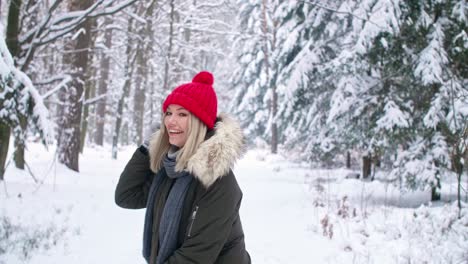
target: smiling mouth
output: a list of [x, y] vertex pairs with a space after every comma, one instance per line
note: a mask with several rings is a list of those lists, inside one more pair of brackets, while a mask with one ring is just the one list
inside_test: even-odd
[[176, 135], [184, 133], [182, 132], [184, 131], [176, 130], [169, 130], [169, 134], [172, 135]]

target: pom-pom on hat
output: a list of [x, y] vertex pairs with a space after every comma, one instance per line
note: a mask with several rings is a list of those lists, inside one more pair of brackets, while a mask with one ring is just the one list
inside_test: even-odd
[[192, 80], [192, 82], [183, 84], [174, 89], [171, 94], [169, 94], [163, 104], [163, 112], [166, 112], [167, 108], [170, 104], [176, 104], [185, 108], [202, 121], [209, 129], [213, 129], [217, 114], [217, 97], [213, 87], [214, 79], [212, 73], [205, 71], [201, 71]]

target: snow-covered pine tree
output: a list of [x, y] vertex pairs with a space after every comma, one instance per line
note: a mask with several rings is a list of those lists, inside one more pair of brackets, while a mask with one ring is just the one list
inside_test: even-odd
[[388, 162], [393, 155], [398, 154], [391, 175], [400, 178], [404, 186], [412, 188], [423, 188], [431, 187], [433, 199], [440, 199], [440, 177], [449, 177], [453, 171], [451, 157], [457, 141], [455, 135], [461, 136], [466, 119], [467, 91], [462, 88], [467, 76], [460, 71], [461, 59], [466, 58], [466, 44], [461, 41], [457, 44], [455, 38], [464, 32], [465, 19], [452, 15], [462, 4], [458, 1], [382, 2], [376, 1], [370, 10], [369, 19], [356, 36], [355, 52], [351, 58], [365, 62], [351, 74], [356, 75], [371, 84], [353, 99], [342, 89], [338, 89], [336, 98], [347, 98], [343, 101], [353, 105], [350, 112], [343, 113], [349, 117], [357, 116], [360, 121], [367, 120], [367, 125], [363, 127], [349, 122], [355, 132], [365, 129], [370, 140], [367, 149], [373, 154], [381, 155], [386, 152]]
[[[317, 97], [330, 102], [325, 124], [320, 129], [317, 135], [321, 146], [330, 142], [342, 142], [350, 147], [359, 149], [392, 164], [395, 154], [400, 153], [391, 175], [397, 175], [410, 187], [425, 188], [429, 186], [433, 189], [433, 198], [437, 198], [437, 189], [440, 185], [440, 177], [448, 176], [453, 170], [451, 164], [457, 161], [452, 159], [451, 153], [463, 153], [467, 150], [459, 148], [466, 118], [467, 97], [466, 91], [466, 71], [461, 60], [466, 59], [466, 36], [464, 32], [466, 8], [461, 1], [422, 1], [417, 3], [402, 1], [379, 1], [373, 0], [356, 3], [352, 1], [343, 1], [334, 8], [325, 8], [333, 13], [327, 24], [332, 25], [341, 19], [346, 18], [348, 22], [340, 25], [350, 27], [340, 37], [337, 56], [321, 65], [323, 70], [328, 72], [323, 80], [329, 80], [336, 85], [329, 98], [326, 93], [320, 93]], [[324, 155], [334, 149], [325, 147], [321, 149]], [[315, 5], [316, 9], [325, 7]], [[408, 168], [411, 163], [413, 169]]]
[[[28, 76], [18, 69], [15, 65], [12, 57], [5, 41], [3, 26], [0, 23], [0, 116], [1, 132], [3, 133], [5, 127], [11, 128], [15, 137], [24, 141], [26, 133], [20, 124], [19, 116], [31, 116], [31, 120], [46, 145], [53, 141], [54, 127], [50, 119], [48, 110], [44, 105], [42, 97], [33, 85]], [[5, 162], [7, 158], [6, 153], [1, 152], [3, 162], [0, 165], [0, 180], [4, 180]], [[0, 141], [0, 147], [2, 150], [5, 146], [8, 151], [9, 141]]]
[[266, 25], [272, 30], [265, 33], [265, 26], [261, 24], [265, 18], [262, 0], [257, 0], [253, 1], [236, 1], [240, 9], [238, 19], [240, 34], [235, 41], [234, 49], [239, 65], [234, 71], [232, 77], [231, 82], [236, 92], [230, 108], [232, 112], [238, 116], [249, 138], [254, 140], [262, 138], [266, 138], [269, 131], [270, 113], [269, 103], [271, 102], [271, 76], [275, 75], [274, 68], [266, 64], [265, 52], [270, 53], [266, 56], [273, 54], [272, 47], [275, 47], [273, 36], [274, 23], [272, 20], [272, 14], [276, 8], [276, 1], [269, 2], [266, 17]]
[[[274, 79], [278, 87], [279, 101], [279, 109], [278, 113], [279, 127], [282, 135], [281, 139], [286, 149], [297, 151], [302, 159], [323, 161], [332, 155], [338, 149], [336, 140], [324, 139], [321, 133], [328, 135], [327, 129], [333, 129], [324, 127], [331, 93], [335, 86], [333, 81], [336, 77], [329, 67], [325, 67], [337, 54], [340, 50], [341, 36], [349, 30], [345, 19], [339, 19], [331, 20], [334, 13], [304, 1], [287, 2], [281, 1], [274, 16], [280, 26], [277, 33], [277, 48], [274, 54], [274, 60], [277, 64], [277, 73]], [[333, 9], [337, 7], [337, 1], [324, 1], [320, 3]]]
[[418, 131], [405, 146], [405, 150], [399, 153], [392, 172], [395, 177], [399, 177], [408, 186], [420, 188], [432, 187], [432, 199], [440, 199], [441, 178], [461, 176], [464, 156], [467, 152], [466, 141], [466, 130], [468, 126], [468, 73], [465, 62], [468, 58], [468, 39], [466, 35], [466, 21], [467, 7], [464, 1], [423, 1], [407, 6], [407, 15], [403, 21], [402, 27], [407, 28], [409, 34], [414, 34], [418, 39], [404, 38], [400, 36], [402, 46], [410, 54], [411, 71], [405, 73], [412, 79], [411, 87], [412, 95], [409, 102], [412, 106], [413, 127]]
[[[359, 150], [364, 156], [367, 163], [381, 161], [389, 168], [393, 166], [392, 175], [399, 175], [407, 187], [432, 188], [437, 199], [438, 178], [448, 176], [466, 151], [464, 133], [466, 126], [467, 93], [466, 88], [467, 77], [465, 62], [467, 54], [466, 19], [466, 4], [462, 1], [422, 1], [418, 2], [367, 0], [358, 2], [345, 0], [316, 2], [302, 1], [280, 3], [274, 16], [279, 22], [275, 60], [278, 64], [276, 83], [279, 88], [280, 109], [278, 115], [285, 148], [300, 150], [303, 158], [336, 160], [338, 154], [348, 149]], [[404, 168], [413, 163], [413, 169]], [[252, 83], [261, 79], [257, 77]]]

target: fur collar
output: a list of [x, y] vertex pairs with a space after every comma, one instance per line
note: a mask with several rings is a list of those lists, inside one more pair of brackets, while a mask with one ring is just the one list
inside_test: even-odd
[[[214, 128], [214, 134], [203, 142], [198, 149], [189, 160], [187, 166], [186, 170], [196, 178], [207, 188], [211, 186], [217, 179], [229, 173], [229, 171], [234, 164], [242, 155], [244, 151], [244, 138], [239, 123], [232, 118], [225, 114], [220, 114]], [[151, 148], [152, 143], [150, 146], [150, 153], [154, 153]]]

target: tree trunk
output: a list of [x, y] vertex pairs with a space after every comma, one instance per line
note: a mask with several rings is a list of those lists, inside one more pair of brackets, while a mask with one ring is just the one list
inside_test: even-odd
[[117, 114], [115, 128], [112, 143], [112, 157], [113, 159], [117, 159], [118, 147], [118, 142], [120, 134], [120, 130], [122, 125], [122, 118], [125, 101], [125, 98], [128, 97], [130, 88], [130, 78], [131, 74], [128, 71], [128, 66], [126, 66], [127, 73], [126, 74], [126, 79], [123, 86], [123, 91], [122, 95], [119, 100], [117, 110]]
[[346, 168], [350, 169], [351, 167], [351, 156], [350, 151], [347, 151], [346, 154]]
[[[459, 217], [461, 217], [461, 211], [462, 207], [461, 200], [462, 200], [461, 193], [461, 189], [462, 179], [464, 167], [464, 160], [465, 153], [461, 152], [464, 151], [458, 146], [461, 145], [458, 140], [453, 146], [453, 151], [451, 155], [451, 164], [452, 170], [456, 173], [457, 177], [457, 205], [459, 209]], [[465, 148], [464, 152], [468, 152]]]
[[[468, 175], [468, 148], [465, 148], [465, 150], [463, 154], [464, 163], [464, 169], [467, 173]], [[468, 203], [468, 191], [465, 191], [465, 202]], [[466, 185], [468, 189], [468, 177], [466, 177], [467, 181]], [[459, 189], [461, 186], [461, 178], [460, 180], [460, 184]], [[463, 176], [463, 169], [461, 172]]]
[[269, 41], [269, 32], [267, 20], [267, 0], [262, 0], [262, 31], [264, 43], [263, 42], [264, 61], [266, 78], [266, 82], [270, 87], [271, 91], [270, 106], [269, 105], [270, 110], [271, 134], [271, 152], [275, 154], [277, 153], [278, 141], [278, 131], [276, 119], [277, 109], [277, 94], [275, 84], [271, 83], [271, 76], [270, 62], [269, 64], [271, 50], [275, 49], [274, 48], [274, 44], [275, 40], [273, 38], [271, 49], [270, 51], [268, 47]]
[[[133, 42], [127, 39], [127, 45], [126, 49], [127, 61], [125, 67], [125, 80], [123, 86], [123, 91], [119, 99], [117, 109], [117, 113], [115, 127], [113, 135], [112, 144], [112, 158], [117, 160], [118, 148], [118, 144], [122, 122], [123, 111], [125, 103], [125, 99], [129, 96], [131, 82], [130, 81], [132, 75], [132, 71], [130, 69], [130, 65], [132, 65], [134, 60], [131, 53], [132, 51], [132, 46]], [[128, 20], [128, 35], [132, 34], [132, 27], [133, 19]]]
[[[100, 65], [100, 69], [101, 75], [99, 80], [97, 96], [101, 96], [107, 94], [109, 84], [110, 60], [110, 54], [112, 46], [112, 28], [109, 26], [112, 24], [112, 20], [110, 18], [106, 17], [104, 24], [106, 28], [105, 33], [105, 49], [102, 54]], [[95, 118], [96, 124], [95, 143], [100, 146], [102, 146], [104, 142], [104, 130], [106, 110], [106, 105], [107, 101], [106, 98], [102, 98], [97, 104], [96, 116]]]
[[[96, 79], [97, 77], [93, 74], [97, 72], [94, 66], [91, 59], [91, 62], [87, 62], [88, 66], [85, 74], [84, 91], [85, 95], [84, 96], [84, 102], [91, 98], [94, 94], [96, 83]], [[86, 139], [86, 135], [88, 134], [88, 124], [89, 110], [90, 104], [83, 104], [83, 115], [81, 120], [80, 149], [80, 153], [83, 153]], [[91, 47], [95, 47], [96, 36], [97, 34], [93, 32], [97, 26], [97, 22], [95, 18], [90, 18], [89, 21], [90, 25], [89, 34], [91, 34], [88, 47], [91, 49]], [[91, 58], [96, 54], [93, 54], [88, 56]]]
[[15, 151], [14, 156], [15, 166], [19, 169], [20, 169], [24, 170], [25, 166], [25, 141], [27, 125], [27, 117], [22, 115], [21, 114], [18, 118], [20, 123], [21, 131], [22, 136], [15, 138], [14, 144], [15, 142]]
[[[81, 134], [80, 128], [82, 112], [82, 97], [84, 89], [85, 76], [83, 74], [87, 72], [88, 62], [89, 46], [91, 42], [91, 27], [92, 23], [90, 19], [86, 19], [82, 24], [75, 32], [79, 36], [67, 45], [69, 51], [75, 51], [64, 57], [64, 62], [71, 67], [71, 75], [73, 79], [68, 86], [67, 93], [67, 99], [65, 102], [65, 110], [61, 122], [61, 128], [59, 138], [58, 150], [59, 154], [59, 161], [64, 164], [69, 168], [75, 171], [79, 171], [80, 134]], [[92, 4], [94, 0], [72, 0], [68, 6], [70, 12], [88, 9]]]
[[148, 58], [152, 58], [152, 46], [151, 42], [153, 9], [155, 5], [155, 0], [148, 5], [146, 2], [141, 2], [140, 10], [139, 14], [143, 14], [147, 18], [145, 25], [138, 30], [139, 35], [143, 37], [143, 40], [137, 47], [135, 86], [134, 93], [134, 119], [136, 130], [136, 142], [138, 146], [143, 142], [144, 130], [143, 132], [144, 124], [144, 119], [146, 95], [148, 80]]
[[[20, 47], [18, 43], [18, 37], [20, 30], [20, 26], [19, 22], [20, 18], [20, 13], [22, 1], [20, 0], [11, 0], [8, 12], [8, 23], [6, 35], [6, 43], [13, 59], [17, 58], [20, 51]], [[1, 123], [0, 134], [0, 179], [3, 179], [3, 175], [5, 170], [5, 165], [8, 153], [11, 131], [9, 125], [5, 123]], [[15, 139], [15, 154], [14, 154], [16, 166], [20, 169], [24, 169], [24, 139], [17, 136]], [[21, 128], [26, 128], [25, 116], [19, 116]], [[18, 133], [23, 134], [24, 130]], [[4, 89], [0, 88], [0, 93]], [[16, 60], [15, 61], [16, 66]]]
[[[96, 88], [96, 76], [92, 76], [92, 73], [97, 71], [96, 70], [92, 65], [89, 65], [86, 75], [85, 90], [84, 101], [86, 101], [94, 97]], [[86, 136], [88, 133], [88, 125], [90, 122], [88, 121], [90, 104], [84, 104], [83, 109], [83, 114], [81, 122], [80, 149], [80, 153], [83, 153], [85, 144], [86, 142]], [[93, 42], [94, 44], [94, 40], [93, 38]]]
[[[148, 81], [148, 87], [150, 90], [150, 98], [149, 102], [150, 106], [149, 121], [150, 123], [146, 134], [145, 135], [145, 139], [150, 135], [156, 131], [156, 128], [159, 123], [157, 116], [158, 117], [161, 111], [157, 111], [161, 108], [159, 107], [161, 103], [159, 101], [156, 97], [156, 90], [157, 88], [155, 84], [155, 80], [154, 76], [156, 76], [156, 71], [154, 66], [150, 62], [149, 66], [148, 71], [149, 76]], [[150, 43], [156, 42], [153, 27], [153, 19], [154, 7], [156, 6], [157, 0], [153, 0], [150, 7], [149, 6], [150, 12], [149, 19], [147, 26], [147, 30]], [[149, 49], [153, 57], [153, 46], [149, 44]]]
[[370, 175], [371, 173], [372, 157], [370, 153], [366, 154], [368, 155], [363, 156], [362, 161], [363, 159], [363, 164], [362, 171], [363, 179], [367, 179]]
[[2, 122], [0, 122], [0, 181], [4, 180], [5, 165], [7, 157], [9, 144], [10, 136], [10, 127], [6, 124]]
[[[26, 132], [28, 124], [28, 115], [19, 115], [19, 119], [22, 135], [15, 138], [15, 148], [14, 159], [16, 167], [23, 170], [25, 167], [25, 142]], [[37, 22], [37, 18], [38, 14], [36, 12], [32, 12], [32, 13], [28, 15], [29, 20]], [[37, 4], [37, 0], [31, 0], [27, 2], [26, 10], [32, 6]], [[20, 46], [16, 43], [17, 47], [15, 53], [16, 54], [11, 54], [16, 57], [20, 56]], [[26, 71], [30, 63], [25, 63], [21, 67], [22, 71]], [[28, 102], [30, 108], [28, 112], [29, 114], [33, 111], [32, 107], [34, 107]], [[16, 19], [19, 19], [19, 13], [13, 15], [17, 15]], [[21, 3], [15, 8], [20, 8]], [[18, 27], [17, 38], [20, 29]], [[33, 79], [35, 78], [30, 78]]]
[[[151, 63], [145, 62], [146, 67], [145, 82], [146, 86], [146, 90], [150, 89], [149, 94], [149, 100], [147, 100], [149, 104], [148, 109], [149, 107], [149, 118], [146, 119], [147, 123], [143, 125], [146, 128], [143, 132], [143, 139], [147, 138], [155, 131], [154, 124], [156, 120], [158, 120], [155, 109], [155, 97], [154, 99], [155, 91], [154, 79], [155, 73], [154, 68]], [[156, 6], [157, 0], [153, 0], [146, 9], [146, 13], [145, 17], [147, 17], [145, 33], [144, 33], [148, 40], [145, 44], [145, 53], [148, 58], [152, 58], [154, 53], [153, 51], [154, 45], [151, 44], [155, 42], [153, 24], [154, 10]], [[157, 111], [158, 114], [161, 111]]]
[[[18, 42], [19, 29], [20, 10], [22, 2], [21, 0], [12, 0], [10, 3], [8, 13], [8, 22], [6, 36], [6, 43], [9, 50], [11, 54], [14, 59], [18, 56], [20, 49]], [[8, 154], [10, 137], [11, 133], [11, 129], [8, 124], [0, 121], [0, 180], [4, 180], [4, 174], [6, 161]], [[0, 92], [3, 92], [3, 87], [0, 87]]]
[[461, 196], [461, 184], [463, 172], [463, 164], [460, 164], [460, 167], [457, 176], [457, 203], [459, 210], [459, 219], [461, 216], [461, 212], [462, 208], [461, 201], [462, 197]]
[[439, 201], [441, 198], [440, 190], [441, 186], [439, 177], [437, 177], [436, 181], [436, 185], [432, 186], [431, 189], [431, 201]]
[[439, 163], [436, 159], [434, 162], [435, 167], [437, 168], [437, 172], [435, 176], [435, 180], [436, 180], [435, 184], [433, 183], [431, 183], [431, 201], [438, 201], [441, 199], [441, 195], [440, 190], [441, 190], [440, 171], [439, 167], [440, 167]]
[[20, 12], [22, 1], [20, 0], [11, 0], [8, 13], [8, 22], [6, 36], [6, 43], [9, 50], [13, 58], [17, 57], [19, 53], [20, 49], [18, 42], [18, 37], [20, 29], [20, 23], [19, 25], [20, 16]]
[[133, 119], [136, 131], [136, 144], [139, 145], [143, 142], [143, 126], [144, 108], [146, 96], [146, 80], [147, 76], [146, 71], [146, 61], [143, 57], [144, 52], [143, 48], [140, 44], [137, 49], [136, 66], [136, 71], [134, 92], [133, 101], [134, 104]]
[[[83, 153], [86, 139], [86, 137], [88, 130], [89, 105], [87, 104], [86, 103], [83, 107], [83, 114], [81, 122], [81, 130], [80, 128], [81, 133], [80, 138], [80, 153]], [[89, 80], [89, 78], [87, 82], [86, 80], [85, 92], [84, 101], [88, 100], [92, 95], [94, 93], [93, 90], [95, 90], [95, 81], [93, 80]]]
[[169, 43], [168, 50], [167, 52], [165, 64], [164, 76], [163, 89], [165, 90], [169, 90], [169, 70], [170, 66], [171, 54], [173, 46], [173, 38], [174, 32], [173, 34], [174, 28], [174, 17], [175, 13], [174, 6], [174, 0], [171, 0], [170, 5], [171, 7], [170, 16]]

